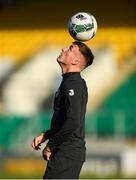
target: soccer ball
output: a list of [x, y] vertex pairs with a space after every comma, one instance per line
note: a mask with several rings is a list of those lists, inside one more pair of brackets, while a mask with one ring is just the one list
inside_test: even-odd
[[71, 36], [76, 40], [82, 41], [86, 41], [92, 38], [93, 38], [97, 31], [97, 22], [94, 16], [89, 13], [85, 12], [79, 12], [77, 13], [71, 17], [70, 18], [68, 22], [68, 29]]

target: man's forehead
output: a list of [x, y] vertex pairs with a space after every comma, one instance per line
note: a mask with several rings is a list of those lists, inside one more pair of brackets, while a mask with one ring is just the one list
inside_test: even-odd
[[79, 49], [78, 45], [74, 44], [69, 45], [72, 47], [78, 47]]

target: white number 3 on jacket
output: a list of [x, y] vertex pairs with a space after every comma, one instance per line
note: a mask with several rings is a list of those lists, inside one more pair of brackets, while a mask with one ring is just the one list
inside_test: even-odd
[[72, 89], [69, 90], [69, 95], [72, 96], [74, 95], [74, 90]]

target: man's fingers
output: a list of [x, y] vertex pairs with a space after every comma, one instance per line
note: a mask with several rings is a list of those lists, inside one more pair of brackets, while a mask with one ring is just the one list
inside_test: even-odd
[[48, 153], [47, 157], [47, 161], [51, 160], [50, 159], [50, 155]]
[[35, 148], [35, 144], [33, 139], [32, 146], [34, 150]]
[[32, 143], [32, 145], [33, 149], [37, 150], [42, 149], [40, 147], [41, 145], [38, 140], [37, 142], [35, 138]]
[[43, 153], [43, 159], [46, 160], [47, 160], [47, 158], [46, 154]]
[[41, 148], [40, 149], [41, 144], [40, 144], [34, 148], [36, 148], [36, 150], [40, 150]]
[[41, 135], [38, 136], [33, 139], [32, 146], [32, 148], [36, 150], [39, 150], [40, 148], [41, 143], [45, 142], [45, 136]]
[[50, 158], [51, 152], [45, 151], [43, 151], [43, 158], [48, 161], [50, 160]]
[[38, 141], [35, 137], [34, 141], [34, 145], [37, 146], [40, 144], [39, 139]]

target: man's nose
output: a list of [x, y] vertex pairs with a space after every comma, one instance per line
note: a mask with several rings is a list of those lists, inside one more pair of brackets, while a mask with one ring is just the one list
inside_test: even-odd
[[62, 52], [64, 52], [69, 49], [67, 48], [62, 48]]

